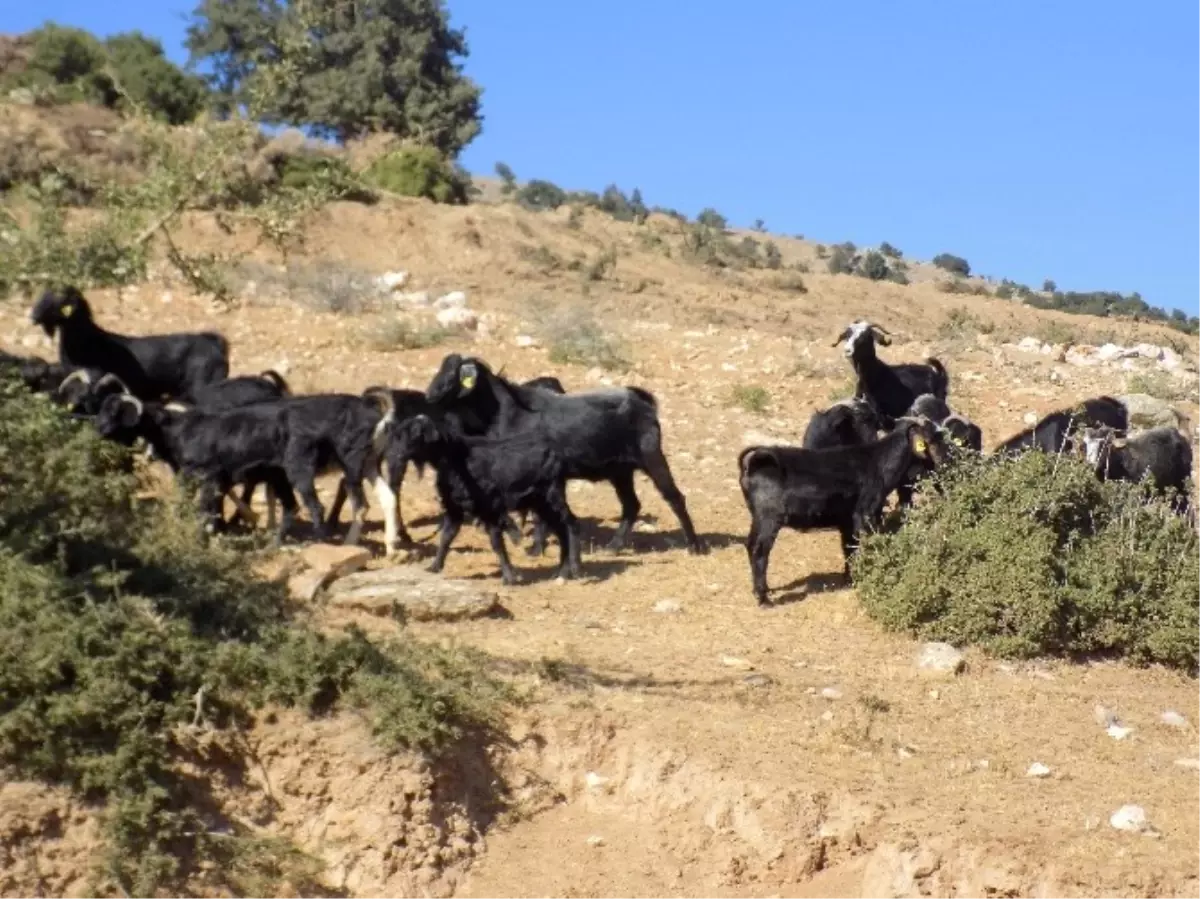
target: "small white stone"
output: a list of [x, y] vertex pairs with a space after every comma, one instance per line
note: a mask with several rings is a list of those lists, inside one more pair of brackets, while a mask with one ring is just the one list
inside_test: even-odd
[[442, 327], [455, 327], [467, 330], [472, 330], [478, 325], [478, 319], [475, 312], [464, 307], [447, 307], [439, 310], [436, 314], [436, 319]]
[[528, 348], [536, 346], [537, 344], [536, 340], [532, 336], [524, 334], [520, 334], [515, 337], [515, 343], [517, 347]]
[[1026, 777], [1039, 778], [1044, 778], [1050, 776], [1051, 772], [1050, 768], [1042, 763], [1038, 762], [1034, 762], [1028, 769], [1026, 773]]
[[962, 653], [950, 644], [941, 642], [930, 642], [922, 645], [917, 658], [917, 666], [923, 673], [936, 674], [956, 674], [963, 668], [965, 661]]
[[587, 772], [585, 779], [586, 784], [589, 789], [597, 789], [603, 786], [609, 782], [610, 778], [606, 777], [595, 772]]
[[593, 847], [599, 847], [605, 844], [604, 838], [598, 835], [591, 835], [586, 840], [586, 844]]
[[915, 754], [915, 750], [911, 747], [904, 745], [902, 745], [897, 747], [896, 751], [899, 758], [904, 759], [910, 758]]
[[678, 600], [672, 599], [663, 599], [656, 602], [653, 607], [653, 611], [660, 614], [678, 614], [683, 610]]
[[1114, 828], [1123, 831], [1141, 833], [1148, 835], [1158, 835], [1150, 824], [1144, 809], [1136, 805], [1124, 805], [1110, 816], [1110, 825]]
[[438, 298], [434, 304], [436, 309], [466, 308], [467, 303], [467, 297], [464, 291], [453, 291]]
[[1180, 758], [1175, 760], [1174, 764], [1179, 767], [1196, 770], [1200, 770], [1200, 759], [1194, 758]]
[[1122, 726], [1115, 723], [1108, 726], [1106, 731], [1111, 738], [1118, 740], [1124, 740], [1133, 732], [1132, 728]]
[[1035, 411], [1028, 411], [1023, 416], [1023, 420], [1026, 425], [1033, 425], [1040, 419]]
[[831, 687], [826, 687], [821, 690], [822, 697], [828, 700], [836, 700], [841, 699], [843, 694], [839, 689]]
[[940, 697], [940, 691], [937, 689], [931, 689], [928, 693], [929, 697], [934, 700], [938, 700]]
[[173, 294], [169, 291], [164, 291], [160, 298], [163, 304], [171, 304], [173, 300]]
[[408, 280], [408, 272], [404, 271], [388, 271], [379, 276], [375, 281], [379, 289], [386, 292], [390, 292], [398, 289], [406, 284]]
[[745, 670], [754, 670], [754, 665], [747, 660], [736, 657], [725, 655], [721, 655], [720, 660], [721, 664], [727, 667]]
[[1188, 725], [1187, 719], [1181, 714], [1173, 710], [1168, 710], [1163, 712], [1160, 719], [1163, 724], [1171, 727], [1180, 728], [1186, 728]]
[[832, 710], [825, 710], [820, 717], [821, 720], [827, 722], [832, 721], [834, 717]]

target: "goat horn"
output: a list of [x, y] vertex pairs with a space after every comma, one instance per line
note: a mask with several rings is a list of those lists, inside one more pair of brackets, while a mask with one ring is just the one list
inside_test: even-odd
[[77, 369], [67, 375], [59, 385], [56, 392], [60, 394], [67, 385], [72, 382], [77, 380], [86, 386], [90, 386], [91, 382], [90, 375], [85, 369]]
[[128, 393], [121, 394], [121, 401], [131, 403], [137, 411], [139, 418], [144, 414], [144, 407], [140, 399]]
[[849, 337], [850, 331], [851, 329], [848, 327], [842, 331], [832, 344], [832, 346], [836, 346], [843, 341]]
[[120, 392], [128, 394], [130, 392], [126, 384], [116, 375], [112, 373], [107, 373], [100, 378], [93, 386], [93, 391], [99, 391], [105, 384], [114, 383], [119, 387]]

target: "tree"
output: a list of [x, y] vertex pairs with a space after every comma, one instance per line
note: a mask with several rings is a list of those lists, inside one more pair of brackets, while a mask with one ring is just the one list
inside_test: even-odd
[[105, 46], [121, 91], [131, 101], [155, 116], [175, 125], [191, 122], [205, 105], [207, 92], [202, 79], [184, 72], [168, 60], [159, 41], [136, 31], [116, 35], [106, 40]]
[[858, 267], [859, 274], [869, 279], [879, 281], [887, 278], [890, 270], [885, 258], [881, 252], [870, 251], [864, 255]]
[[434, 147], [447, 156], [456, 154], [480, 132], [480, 88], [461, 72], [461, 60], [468, 52], [463, 30], [451, 28], [443, 0], [199, 0], [188, 29], [187, 44], [193, 64], [203, 63], [212, 71], [207, 80], [226, 109], [254, 106], [265, 122], [308, 127], [324, 136], [344, 140], [373, 132], [388, 132]]
[[1045, 279], [1042, 288], [1044, 292], [1052, 294], [1058, 289], [1055, 281], [1051, 279]]
[[645, 204], [641, 193], [639, 189], [635, 187], [629, 201], [629, 206], [633, 213], [635, 222], [640, 223], [645, 221], [649, 213], [649, 211]]
[[726, 218], [713, 208], [708, 207], [700, 211], [696, 218], [696, 222], [701, 225], [715, 230], [722, 231], [726, 230], [727, 222]]
[[766, 228], [764, 220], [759, 218], [754, 221], [753, 226], [753, 230], [757, 232], [765, 232]]
[[902, 257], [901, 251], [886, 241], [883, 241], [879, 247], [879, 252], [889, 258], [898, 259]]
[[782, 265], [782, 255], [777, 245], [772, 241], [768, 241], [765, 246], [764, 250], [766, 267], [770, 269], [779, 269]]
[[494, 168], [496, 175], [501, 179], [502, 183], [501, 193], [505, 194], [510, 194], [515, 190], [516, 184], [516, 175], [509, 165], [503, 162], [497, 162]]
[[946, 253], [942, 253], [934, 257], [932, 261], [933, 265], [946, 271], [967, 278], [970, 274], [970, 266], [968, 262], [961, 257]]

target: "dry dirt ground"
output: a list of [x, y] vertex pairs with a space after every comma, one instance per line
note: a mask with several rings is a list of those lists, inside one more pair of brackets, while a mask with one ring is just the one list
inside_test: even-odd
[[[914, 641], [880, 631], [842, 580], [837, 535], [784, 533], [772, 558], [773, 609], [759, 610], [751, 595], [743, 541], [748, 525], [733, 462], [749, 431], [798, 442], [810, 412], [847, 393], [849, 366], [829, 344], [847, 322], [866, 315], [895, 333], [888, 360], [917, 360], [935, 351], [951, 370], [951, 402], [981, 424], [988, 446], [1024, 426], [1023, 417], [1126, 386], [1127, 371], [1076, 368], [1001, 346], [1026, 334], [1073, 333], [1077, 339], [1166, 342], [1164, 329], [1032, 311], [1005, 301], [817, 274], [805, 275], [807, 294], [776, 289], [773, 272], [718, 273], [680, 261], [640, 235], [675, 227], [657, 220], [641, 230], [587, 215], [582, 228], [567, 227], [565, 212], [534, 215], [509, 206], [454, 209], [395, 202], [376, 209], [342, 205], [326, 213], [310, 236], [305, 255], [366, 272], [407, 269], [412, 289], [465, 290], [487, 333], [420, 350], [380, 349], [377, 336], [392, 312], [337, 313], [271, 295], [261, 273], [238, 310], [218, 313], [179, 287], [156, 282], [124, 293], [96, 292], [97, 316], [132, 333], [216, 326], [230, 338], [236, 373], [287, 363], [296, 390], [360, 390], [371, 383], [423, 387], [446, 351], [471, 352], [517, 379], [554, 372], [574, 391], [610, 380], [652, 388], [659, 400], [668, 458], [711, 555], [688, 556], [670, 511], [645, 478], [637, 482], [644, 515], [629, 553], [605, 551], [619, 506], [609, 485], [572, 485], [571, 502], [584, 521], [584, 580], [556, 584], [551, 562], [512, 553], [527, 582], [503, 589], [485, 537], [464, 530], [444, 572], [497, 589], [511, 617], [410, 627], [421, 638], [469, 643], [511, 663], [537, 690], [534, 705], [513, 715], [511, 743], [493, 775], [506, 783], [508, 812], [498, 817], [439, 812], [475, 806], [433, 787], [416, 762], [383, 760], [353, 728], [282, 717], [262, 726], [265, 780], [297, 783], [276, 826], [327, 860], [329, 882], [356, 895], [715, 895], [719, 896], [918, 895], [1196, 895], [1200, 806], [1196, 770], [1176, 763], [1197, 757], [1197, 681], [1179, 673], [1113, 664], [1005, 664], [970, 651], [964, 674], [932, 681], [916, 670]], [[627, 340], [631, 371], [611, 374], [550, 362], [545, 347], [518, 347], [515, 335], [536, 333], [527, 311], [535, 298], [587, 308]], [[7, 821], [0, 829], [8, 863], [61, 868], [88, 848], [88, 814], [58, 810], [58, 823]], [[438, 508], [430, 485], [409, 475], [401, 512], [428, 554]], [[591, 283], [520, 248], [546, 247], [561, 260], [610, 247], [619, 251], [614, 273]], [[6, 348], [47, 353], [25, 321], [26, 307], [0, 305], [0, 340]], [[1117, 832], [1108, 817], [1127, 802], [1144, 806], [1157, 837]], [[10, 878], [3, 891], [78, 892], [80, 881], [60, 871], [57, 880]], [[763, 415], [730, 404], [735, 385], [763, 387], [771, 399]], [[1094, 719], [1097, 702], [1113, 708], [1134, 733], [1117, 742]], [[815, 259], [811, 244], [779, 238], [786, 262]], [[220, 246], [217, 229], [195, 220], [190, 245]], [[1178, 407], [1198, 421], [1193, 374]], [[416, 827], [424, 841], [396, 849], [392, 833]], [[1167, 708], [1188, 716], [1183, 730], [1159, 723]], [[399, 627], [388, 619], [356, 620], [378, 634]], [[1043, 780], [1025, 776], [1034, 761], [1052, 770]], [[479, 788], [487, 765], [463, 776]], [[380, 539], [377, 507], [367, 541]], [[679, 611], [655, 611], [668, 598]], [[3, 791], [42, 789], [11, 783]]]

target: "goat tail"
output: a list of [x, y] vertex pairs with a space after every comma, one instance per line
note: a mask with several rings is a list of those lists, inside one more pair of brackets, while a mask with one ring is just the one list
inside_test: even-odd
[[738, 457], [738, 465], [741, 483], [744, 490], [747, 486], [747, 479], [757, 471], [776, 464], [776, 459], [770, 447], [760, 446], [750, 446], [742, 450]]
[[283, 396], [291, 396], [290, 386], [282, 375], [274, 369], [268, 369], [261, 372], [259, 377], [274, 385]]
[[381, 453], [395, 416], [395, 404], [391, 390], [384, 387], [369, 387], [362, 395], [363, 401], [380, 411], [381, 417], [372, 432], [372, 442], [377, 452]]
[[930, 356], [926, 359], [926, 363], [933, 369], [939, 378], [940, 382], [941, 392], [939, 398], [944, 399], [948, 392], [949, 384], [949, 375], [948, 371], [942, 362], [938, 358]]

